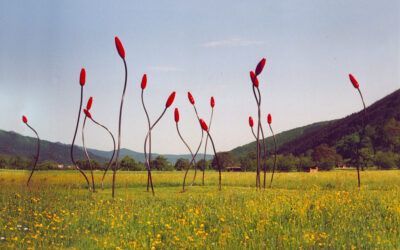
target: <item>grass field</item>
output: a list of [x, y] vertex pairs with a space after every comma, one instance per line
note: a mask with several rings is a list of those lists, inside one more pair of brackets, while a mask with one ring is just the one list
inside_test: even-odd
[[[223, 191], [217, 191], [217, 172], [206, 172], [206, 186], [193, 185], [184, 193], [180, 193], [183, 172], [154, 172], [155, 197], [146, 192], [146, 174], [142, 172], [120, 172], [117, 176], [117, 197], [112, 200], [109, 181], [104, 191], [100, 189], [95, 193], [89, 193], [85, 188], [82, 177], [75, 171], [43, 171], [34, 174], [31, 188], [25, 186], [28, 171], [0, 171], [0, 248], [25, 248], [134, 249], [216, 248], [235, 249], [249, 248], [254, 249], [275, 248], [284, 249], [313, 248], [358, 249], [400, 249], [400, 171], [372, 171], [362, 172], [362, 189], [356, 188], [356, 173], [352, 171], [338, 171], [322, 173], [277, 173], [274, 188], [258, 191], [254, 188], [255, 173], [223, 173]], [[100, 179], [100, 171], [95, 178]]]

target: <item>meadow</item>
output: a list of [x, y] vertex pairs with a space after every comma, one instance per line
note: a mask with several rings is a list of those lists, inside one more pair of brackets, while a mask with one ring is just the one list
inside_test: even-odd
[[[75, 171], [40, 171], [35, 173], [30, 188], [26, 187], [27, 171], [0, 170], [0, 248], [87, 249], [224, 249], [269, 249], [273, 248], [286, 249], [328, 248], [333, 249], [400, 249], [400, 171], [362, 171], [362, 188], [357, 189], [356, 171], [338, 171], [311, 173], [278, 173], [272, 189], [257, 191], [254, 186], [255, 173], [223, 173], [222, 191], [218, 191], [218, 173], [206, 172], [206, 186], [190, 185], [185, 193], [180, 193], [183, 172], [153, 172], [156, 195], [146, 192], [146, 172], [119, 172], [117, 176], [116, 199], [111, 198], [111, 174], [108, 179], [104, 190], [98, 189], [96, 193], [87, 192], [81, 175]], [[102, 173], [96, 172], [96, 179], [98, 184]]]

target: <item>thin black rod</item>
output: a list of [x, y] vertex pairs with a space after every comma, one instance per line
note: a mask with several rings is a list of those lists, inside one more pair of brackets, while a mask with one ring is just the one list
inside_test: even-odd
[[36, 168], [40, 153], [40, 142], [41, 142], [38, 134], [36, 130], [27, 123], [25, 124], [36, 134], [37, 140], [37, 150], [35, 158], [35, 162], [34, 163], [29, 177], [27, 181], [27, 186], [29, 186], [30, 181], [33, 174]]
[[74, 146], [78, 129], [80, 121], [82, 105], [83, 97], [83, 86], [81, 86], [80, 102], [78, 114], [78, 117], [74, 134], [72, 144], [71, 142], [70, 154], [71, 160], [76, 169], [80, 172], [85, 179], [88, 187], [90, 190], [90, 185], [88, 177], [86, 175], [78, 165], [75, 160], [74, 158], [74, 154], [73, 149], [74, 151]]

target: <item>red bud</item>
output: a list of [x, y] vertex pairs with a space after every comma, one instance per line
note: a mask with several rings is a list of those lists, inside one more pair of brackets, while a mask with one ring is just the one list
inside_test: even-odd
[[263, 70], [266, 63], [266, 59], [264, 57], [258, 64], [256, 67], [255, 74], [258, 76], [262, 71]]
[[145, 73], [142, 78], [141, 84], [141, 88], [144, 90], [146, 88], [147, 84], [147, 76]]
[[26, 116], [24, 114], [22, 117], [23, 124], [24, 122], [25, 124], [28, 123], [28, 120]]
[[257, 78], [257, 77], [253, 71], [250, 71], [250, 77], [252, 82], [254, 86], [258, 88], [259, 84], [259, 82]]
[[195, 101], [191, 93], [189, 91], [188, 93], [188, 97], [189, 101], [193, 106], [195, 103]]
[[214, 97], [211, 97], [210, 101], [210, 105], [213, 109], [215, 105], [215, 102]]
[[354, 87], [354, 88], [358, 89], [359, 88], [359, 84], [355, 77], [351, 74], [349, 74], [349, 78]]
[[92, 118], [91, 113], [86, 109], [83, 110], [85, 114], [88, 118]]
[[85, 68], [82, 68], [80, 74], [80, 78], [79, 82], [80, 80], [80, 85], [83, 86], [85, 85], [86, 79], [86, 73]]
[[167, 100], [166, 104], [166, 108], [168, 108], [173, 104], [175, 97], [176, 93], [175, 91], [171, 93]]
[[177, 124], [179, 121], [180, 115], [179, 117], [179, 112], [178, 108], [175, 108], [174, 113], [174, 119]]
[[89, 111], [91, 109], [93, 101], [93, 97], [90, 97], [88, 100], [86, 107], [87, 110]]
[[268, 114], [267, 118], [268, 124], [271, 124], [272, 122], [272, 118], [271, 114]]
[[252, 117], [250, 115], [248, 121], [249, 122], [249, 126], [252, 127], [254, 126], [254, 122]]
[[203, 119], [199, 119], [199, 120], [201, 127], [204, 131], [208, 131], [208, 127], [206, 123]]
[[119, 38], [116, 35], [115, 39], [115, 43], [118, 53], [122, 59], [125, 59], [125, 51], [123, 46]]

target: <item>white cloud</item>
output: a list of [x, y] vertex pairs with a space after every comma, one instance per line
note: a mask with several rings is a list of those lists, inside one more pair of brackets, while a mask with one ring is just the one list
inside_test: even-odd
[[205, 42], [207, 43], [202, 44], [202, 47], [210, 48], [221, 47], [241, 47], [259, 45], [264, 44], [264, 42], [263, 41], [253, 40], [248, 40], [240, 38], [233, 38], [229, 39], [216, 41]]

